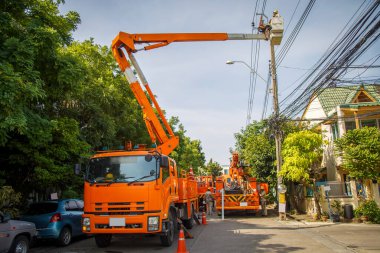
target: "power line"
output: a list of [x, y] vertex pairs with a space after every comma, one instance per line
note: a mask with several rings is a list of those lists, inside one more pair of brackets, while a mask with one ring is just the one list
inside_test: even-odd
[[314, 5], [315, 1], [316, 0], [310, 0], [299, 20], [293, 29], [292, 33], [290, 35], [283, 46], [281, 48], [280, 52], [277, 54], [276, 59], [276, 66], [280, 65], [280, 64], [286, 56], [294, 42], [298, 35], [310, 12]]
[[[379, 37], [378, 30], [380, 26], [379, 12], [377, 10], [380, 2], [377, 1], [367, 5], [356, 19], [352, 19], [344, 26], [347, 27], [350, 22], [352, 24], [341, 37], [343, 30], [340, 32], [339, 36], [335, 39], [336, 43], [330, 46], [331, 50], [326, 51], [325, 53], [315, 66], [321, 66], [322, 70], [317, 73], [315, 70], [310, 73], [292, 93], [285, 98], [281, 103], [283, 103], [293, 96], [302, 88], [306, 85], [306, 89], [297, 96], [282, 112], [288, 117], [296, 115], [305, 108], [309, 101], [311, 96], [320, 94], [325, 87], [335, 86], [333, 79], [342, 76], [347, 70], [347, 66], [349, 66], [359, 58], [364, 52], [368, 50]], [[315, 76], [311, 82], [308, 80]], [[361, 9], [364, 3], [358, 8]]]

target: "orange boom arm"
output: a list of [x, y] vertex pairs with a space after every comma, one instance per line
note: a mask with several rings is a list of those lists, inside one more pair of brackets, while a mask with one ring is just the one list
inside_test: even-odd
[[[174, 134], [152, 92], [145, 77], [138, 64], [133, 54], [138, 51], [154, 49], [165, 46], [173, 42], [186, 42], [209, 41], [242, 40], [269, 40], [264, 34], [238, 34], [216, 33], [179, 33], [157, 34], [131, 34], [120, 32], [113, 41], [112, 46], [112, 52], [121, 69], [125, 74], [132, 90], [143, 111], [144, 120], [153, 143], [158, 142], [158, 150], [163, 154], [168, 155], [179, 145], [179, 139]], [[135, 71], [143, 84], [157, 112], [157, 115], [134, 73]], [[154, 43], [137, 50], [135, 45], [144, 43]]]

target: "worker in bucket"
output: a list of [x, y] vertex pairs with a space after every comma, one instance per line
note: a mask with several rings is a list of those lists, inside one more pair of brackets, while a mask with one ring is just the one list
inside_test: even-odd
[[266, 192], [264, 188], [264, 186], [260, 186], [260, 193], [259, 191], [260, 199], [260, 203], [262, 211], [262, 216], [267, 216], [266, 201]]
[[213, 209], [213, 201], [214, 203], [213, 197], [211, 192], [211, 188], [208, 188], [206, 192], [205, 193], [205, 197], [206, 205], [207, 215], [212, 215]]

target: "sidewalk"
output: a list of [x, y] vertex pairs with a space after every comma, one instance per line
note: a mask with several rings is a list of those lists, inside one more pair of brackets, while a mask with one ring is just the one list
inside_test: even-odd
[[279, 221], [277, 213], [273, 211], [268, 213], [270, 217], [253, 217], [248, 215], [236, 216], [229, 216], [223, 221], [217, 216], [213, 216], [208, 219], [209, 225], [202, 227], [202, 230], [194, 242], [189, 245], [189, 252], [232, 252], [236, 253], [241, 252], [316, 252], [322, 253], [326, 252], [380, 252], [380, 225], [374, 224], [346, 223], [339, 222], [335, 223], [331, 222], [313, 221], [311, 217], [307, 215], [296, 215], [288, 216], [288, 219], [284, 221]]

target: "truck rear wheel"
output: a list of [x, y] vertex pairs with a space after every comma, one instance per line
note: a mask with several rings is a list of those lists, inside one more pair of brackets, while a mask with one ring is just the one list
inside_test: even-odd
[[97, 234], [95, 235], [95, 239], [96, 245], [100, 248], [104, 248], [109, 246], [111, 242], [112, 236], [112, 234]]
[[175, 226], [175, 222], [177, 222], [174, 217], [173, 212], [170, 211], [169, 214], [169, 220], [167, 224], [168, 228], [166, 234], [161, 236], [160, 235], [161, 244], [164, 246], [171, 246], [174, 240], [175, 228], [178, 226]]

